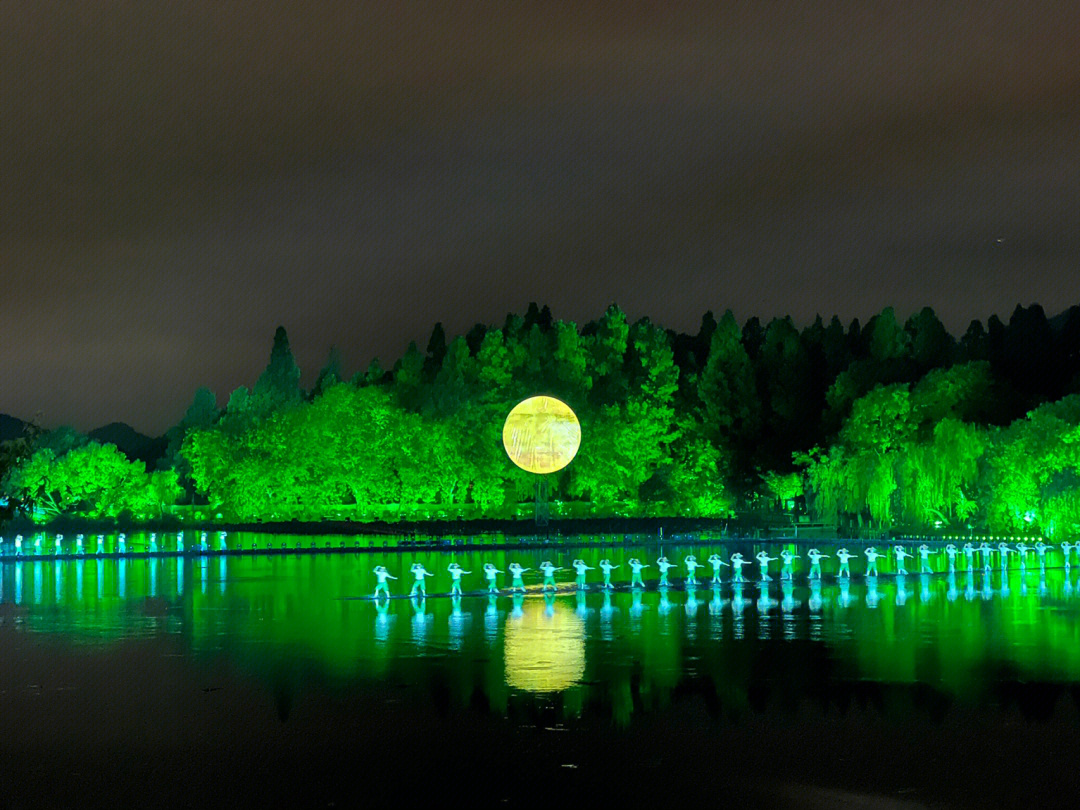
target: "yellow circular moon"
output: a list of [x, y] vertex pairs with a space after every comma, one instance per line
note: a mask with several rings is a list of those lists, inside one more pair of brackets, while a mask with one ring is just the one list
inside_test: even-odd
[[528, 398], [517, 404], [507, 416], [503, 430], [503, 443], [508, 456], [518, 467], [529, 472], [543, 474], [555, 472], [567, 466], [575, 456], [580, 446], [581, 438], [581, 429], [579, 421], [571, 408], [559, 399], [542, 395]]
[[583, 620], [567, 607], [557, 603], [550, 614], [537, 602], [528, 602], [519, 617], [508, 617], [505, 625], [504, 648], [505, 676], [508, 685], [517, 689], [533, 692], [556, 692], [565, 690], [580, 682], [585, 673], [585, 629]]

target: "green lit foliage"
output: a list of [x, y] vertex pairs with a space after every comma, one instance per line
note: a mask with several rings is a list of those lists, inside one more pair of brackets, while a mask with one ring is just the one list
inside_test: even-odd
[[164, 455], [158, 464], [161, 469], [175, 471], [180, 481], [190, 481], [191, 469], [187, 461], [180, 453], [181, 444], [189, 431], [206, 428], [215, 423], [219, 416], [215, 394], [209, 389], [204, 387], [197, 390], [192, 402], [181, 421], [166, 433], [168, 444]]
[[[436, 325], [422, 353], [413, 342], [388, 373], [376, 361], [346, 382], [334, 349], [310, 391], [304, 391], [284, 328], [277, 329], [267, 366], [252, 388], [238, 387], [221, 410], [208, 388], [197, 392], [183, 419], [168, 432], [169, 448], [158, 472], [176, 474], [188, 500], [241, 519], [318, 519], [330, 514], [393, 519], [518, 515], [533, 498], [535, 480], [509, 463], [501, 444], [501, 426], [509, 408], [528, 395], [555, 395], [575, 409], [583, 428], [581, 453], [567, 469], [548, 477], [550, 501], [566, 514], [668, 514], [716, 516], [751, 507], [768, 491], [781, 510], [801, 484], [809, 508], [825, 522], [915, 526], [969, 524], [995, 530], [1070, 531], [1080, 528], [1080, 475], [1074, 455], [1076, 424], [1067, 393], [1080, 393], [1080, 307], [1049, 321], [1038, 307], [1018, 308], [1007, 325], [995, 317], [973, 324], [957, 343], [928, 307], [901, 323], [889, 307], [865, 323], [816, 320], [800, 332], [791, 318], [776, 318], [766, 326], [753, 317], [740, 329], [730, 311], [717, 321], [708, 313], [694, 336], [665, 331], [644, 319], [632, 323], [615, 304], [582, 328], [553, 318], [549, 308], [531, 304], [524, 316], [509, 314], [499, 329], [478, 324], [457, 338]], [[45, 483], [88, 439], [72, 429], [60, 429], [6, 447], [7, 491], [12, 504], [31, 496], [55, 513], [94, 509], [103, 514], [117, 511], [109, 492], [119, 486], [105, 459], [94, 460], [108, 486], [88, 496], [90, 483]], [[160, 477], [158, 507], [168, 503], [177, 482]], [[148, 511], [146, 503], [129, 497], [127, 508]]]
[[678, 439], [672, 444], [672, 464], [666, 478], [674, 506], [685, 514], [708, 517], [722, 517], [728, 514], [733, 504], [733, 497], [725, 484], [726, 478], [724, 458], [719, 449], [705, 437], [693, 431], [693, 423], [687, 422], [679, 432]]
[[300, 370], [293, 357], [285, 329], [279, 326], [275, 333], [270, 359], [266, 368], [258, 380], [246, 402], [246, 409], [249, 416], [256, 418], [278, 411], [284, 410], [301, 402], [304, 396], [300, 385]]
[[175, 503], [182, 493], [175, 471], [167, 470], [148, 473], [143, 463], [131, 461], [113, 445], [88, 442], [59, 455], [50, 447], [39, 448], [20, 466], [13, 470], [4, 483], [4, 491], [24, 503], [32, 504], [48, 517], [64, 513], [76, 513], [92, 518], [115, 518], [125, 512], [142, 519], [160, 516], [165, 508]]
[[715, 441], [722, 441], [733, 448], [742, 447], [757, 434], [760, 426], [760, 400], [757, 392], [753, 367], [741, 340], [740, 330], [731, 312], [727, 311], [713, 331], [706, 361], [699, 378], [698, 393], [702, 410], [701, 416], [707, 435]]
[[1076, 532], [1080, 527], [1080, 395], [1071, 395], [1057, 402], [1041, 406], [996, 434], [989, 454], [985, 508], [989, 526], [1013, 530], [1037, 526], [1047, 533]]
[[785, 508], [787, 503], [803, 495], [803, 482], [801, 474], [794, 472], [785, 474], [769, 471], [763, 477], [764, 483], [780, 508]]
[[967, 420], [985, 412], [990, 389], [987, 364], [976, 362], [929, 373], [914, 389], [903, 383], [879, 386], [855, 401], [839, 433], [838, 440], [827, 452], [818, 450], [796, 457], [806, 469], [815, 511], [823, 519], [836, 523], [842, 514], [866, 515], [883, 525], [898, 521], [919, 524], [966, 521], [974, 515], [981, 468], [980, 464], [988, 446], [987, 430]]
[[342, 380], [342, 363], [340, 353], [336, 346], [330, 349], [326, 363], [320, 371], [316, 379], [316, 381], [311, 393], [312, 398], [321, 394], [328, 388]]

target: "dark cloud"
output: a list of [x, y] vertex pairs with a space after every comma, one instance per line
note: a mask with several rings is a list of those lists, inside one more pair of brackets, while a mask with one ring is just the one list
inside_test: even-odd
[[1050, 313], [1080, 300], [1080, 70], [1074, 47], [1080, 14], [1071, 3], [664, 3], [654, 2], [180, 3], [17, 3], [0, 1], [0, 262], [4, 290], [0, 329], [5, 374], [0, 411], [89, 427], [117, 418], [154, 433], [178, 419], [196, 386], [209, 383], [222, 397], [259, 374], [276, 324], [285, 324], [309, 378], [335, 342], [355, 369], [377, 354], [387, 365], [440, 319], [454, 333], [541, 300], [560, 316], [583, 322], [612, 302], [674, 328], [695, 329], [703, 309], [733, 308], [740, 318], [790, 313], [802, 322], [818, 313], [864, 318], [888, 304], [904, 313], [929, 303], [955, 331], [972, 319], [1038, 300]]

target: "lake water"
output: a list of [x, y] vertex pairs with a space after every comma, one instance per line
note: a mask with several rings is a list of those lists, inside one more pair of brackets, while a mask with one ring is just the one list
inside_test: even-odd
[[[721, 543], [661, 549], [676, 565], [668, 588], [657, 587], [657, 547], [271, 554], [5, 562], [0, 573], [0, 702], [3, 761], [16, 767], [11, 795], [25, 806], [64, 805], [73, 797], [144, 801], [168, 784], [177, 803], [200, 784], [233, 785], [239, 797], [252, 798], [286, 777], [319, 807], [368, 796], [394, 799], [409, 792], [401, 776], [414, 766], [426, 777], [418, 795], [440, 797], [440, 779], [469, 775], [491, 803], [526, 799], [536, 778], [569, 791], [608, 777], [619, 796], [653, 796], [671, 775], [682, 798], [706, 797], [712, 784], [751, 804], [825, 806], [838, 796], [976, 806], [1035, 797], [1047, 807], [1076, 787], [1080, 677], [1080, 567], [1063, 568], [1060, 549], [1008, 568], [946, 574], [943, 557], [932, 556], [933, 574], [896, 577], [894, 560], [881, 560], [879, 577], [866, 580], [860, 554], [850, 580], [836, 580], [835, 548], [822, 544], [824, 578], [808, 580], [804, 546], [791, 583], [781, 580], [779, 562], [771, 563], [772, 582], [758, 583], [756, 563], [737, 585], [726, 567], [719, 587], [702, 568], [699, 587], [685, 587], [684, 556], [779, 554], [777, 545]], [[372, 601], [375, 565], [386, 564], [395, 596], [409, 592], [411, 564], [420, 562], [432, 573], [427, 598]], [[525, 594], [485, 596], [481, 567], [488, 561], [504, 571], [513, 560], [528, 568]], [[571, 561], [579, 557], [594, 568], [604, 556], [616, 564], [611, 592], [601, 592], [599, 570], [589, 571], [589, 590], [575, 590]], [[559, 592], [543, 594], [536, 570], [543, 559], [567, 569], [556, 574]], [[473, 573], [464, 577], [465, 598], [448, 598], [452, 561]], [[648, 562], [644, 589], [628, 589], [630, 557]]]

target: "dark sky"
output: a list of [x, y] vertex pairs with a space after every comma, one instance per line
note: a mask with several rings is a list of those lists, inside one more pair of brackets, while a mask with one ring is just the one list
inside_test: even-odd
[[580, 325], [616, 300], [631, 316], [694, 332], [705, 308], [767, 318], [790, 313], [802, 324], [818, 313], [864, 319], [889, 304], [903, 317], [928, 303], [955, 332], [977, 317], [1040, 301], [1050, 315], [1080, 300], [1080, 5], [1074, 2], [755, 2], [751, 1], [379, 2], [0, 2], [0, 412], [88, 429], [115, 419], [156, 434], [179, 419], [198, 385], [210, 385], [223, 401], [238, 384], [251, 384], [267, 362], [275, 326], [285, 325], [308, 382], [336, 343], [350, 373], [377, 356], [388, 366], [440, 319], [452, 335], [539, 301]]

